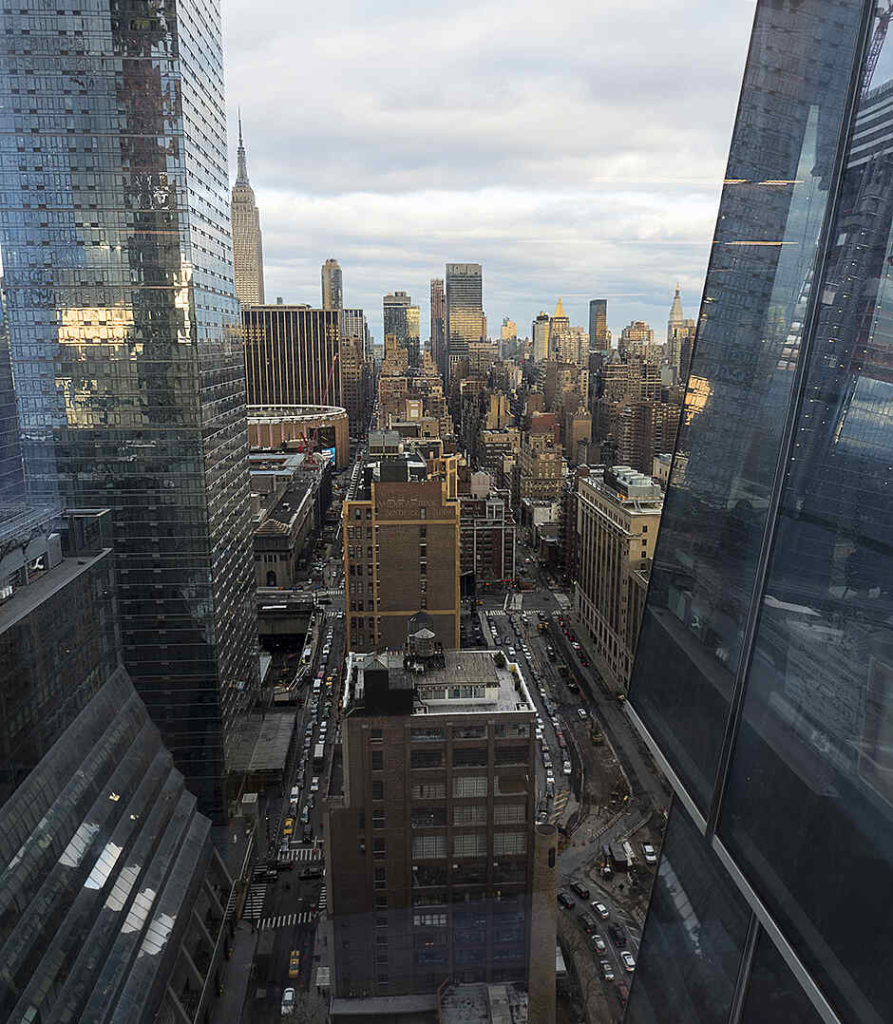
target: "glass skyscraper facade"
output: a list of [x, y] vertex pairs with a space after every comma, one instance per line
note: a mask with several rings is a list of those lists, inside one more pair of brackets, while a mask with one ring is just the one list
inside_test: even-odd
[[[101, 523], [110, 513], [78, 514], [69, 522], [66, 558], [51, 521], [34, 520], [15, 538], [6, 522], [0, 577], [15, 592], [0, 607], [0, 935], [0, 1021], [110, 1021], [201, 1020], [213, 998], [212, 976], [223, 955], [225, 913], [231, 882], [210, 841], [211, 823], [197, 808], [121, 662], [112, 555]], [[19, 551], [28, 552], [17, 571], [14, 565]]]
[[482, 283], [482, 269], [480, 264], [472, 263], [446, 264], [445, 285], [445, 325], [448, 360], [449, 364], [467, 356], [469, 344], [481, 341], [483, 336]]
[[24, 0], [4, 12], [0, 41], [0, 228], [12, 365], [28, 485], [32, 498], [83, 507], [110, 507], [113, 514], [124, 656], [129, 673], [204, 809], [218, 816], [224, 807], [225, 746], [231, 722], [253, 688], [256, 672], [244, 371], [239, 310], [233, 287], [219, 2], [135, 0], [123, 6], [104, 0], [60, 0], [51, 11], [39, 0]]
[[759, 0], [705, 289], [682, 419], [627, 706], [671, 780], [676, 794], [626, 1020], [631, 1024], [810, 1024], [815, 1021], [876, 1024], [893, 1019], [889, 898], [893, 875], [893, 359], [893, 40], [886, 11], [871, 0]]

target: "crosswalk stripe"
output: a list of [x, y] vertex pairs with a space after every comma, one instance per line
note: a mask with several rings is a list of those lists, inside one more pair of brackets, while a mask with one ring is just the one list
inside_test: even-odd
[[289, 927], [299, 924], [308, 924], [312, 923], [313, 915], [311, 911], [292, 912], [292, 913], [263, 918], [258, 925], [259, 930], [275, 929], [285, 927]]

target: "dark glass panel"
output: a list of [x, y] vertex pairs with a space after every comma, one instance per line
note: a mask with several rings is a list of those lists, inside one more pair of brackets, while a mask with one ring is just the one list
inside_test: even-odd
[[820, 232], [822, 228], [863, 7], [857, 0], [779, 0], [758, 6], [703, 301], [682, 422], [630, 692], [634, 706], [703, 810], [709, 807], [786, 413], [789, 405]]
[[889, 911], [893, 893], [893, 505], [893, 59], [893, 37], [886, 38], [870, 89], [861, 96], [831, 237], [833, 244], [820, 280], [821, 303], [764, 597], [742, 718], [720, 820], [720, 834], [787, 935], [799, 956], [843, 1019], [869, 1023], [893, 1020], [893, 940]]
[[676, 802], [671, 815], [665, 846], [654, 886], [627, 1017], [627, 1024], [726, 1024], [743, 951], [750, 914], [746, 904], [681, 805]]
[[759, 937], [748, 985], [740, 1024], [821, 1024], [821, 1019], [772, 942], [763, 931]]

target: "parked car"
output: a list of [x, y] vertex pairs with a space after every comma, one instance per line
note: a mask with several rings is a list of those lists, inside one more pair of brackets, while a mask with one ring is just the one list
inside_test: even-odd
[[610, 916], [607, 907], [602, 903], [598, 901], [594, 901], [590, 904], [596, 912], [602, 919], [606, 919]]
[[590, 895], [590, 891], [586, 886], [579, 882], [573, 882], [570, 886], [571, 890], [580, 898], [584, 900], [588, 899]]
[[601, 935], [596, 932], [590, 936], [590, 940], [593, 946], [598, 953], [602, 953], [606, 952], [607, 947], [605, 942]]
[[632, 954], [628, 951], [625, 950], [620, 953], [620, 958], [626, 971], [629, 972], [634, 972], [636, 965], [635, 960]]
[[572, 774], [572, 766], [570, 760], [564, 760], [563, 763], [562, 770], [564, 775], [569, 776]]
[[614, 945], [619, 949], [625, 947], [626, 943], [626, 935], [622, 927], [617, 924], [612, 924], [608, 926], [609, 934]]
[[589, 717], [587, 709], [581, 707], [577, 709], [577, 715], [581, 720], [585, 720]]
[[611, 964], [606, 960], [599, 961], [603, 977], [607, 981], [613, 981], [615, 977]]
[[314, 776], [311, 780], [310, 791], [311, 793], [315, 793], [319, 791], [320, 785], [320, 780], [318, 776]]
[[657, 863], [657, 855], [654, 846], [649, 843], [643, 843], [642, 846], [643, 855], [646, 863], [652, 865]]
[[559, 890], [557, 897], [559, 903], [563, 908], [568, 909], [572, 908], [575, 904], [572, 896], [564, 890]]

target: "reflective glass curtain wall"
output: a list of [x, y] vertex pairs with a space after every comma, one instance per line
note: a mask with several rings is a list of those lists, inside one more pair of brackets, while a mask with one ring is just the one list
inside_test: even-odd
[[227, 729], [255, 678], [245, 387], [239, 318], [233, 283], [219, 2], [153, 0], [61, 0], [50, 9], [39, 0], [24, 0], [3, 13], [4, 34], [0, 38], [0, 222], [12, 364], [29, 489], [37, 499], [56, 491], [67, 505], [113, 509], [125, 660], [130, 674], [204, 810], [222, 812]]
[[[672, 776], [678, 796], [645, 933], [628, 1022], [667, 1021], [666, 997], [699, 975], [711, 1004], [684, 1015], [686, 1021], [775, 1022], [843, 1021], [876, 1024], [893, 1019], [893, 932], [888, 911], [893, 882], [893, 325], [893, 48], [887, 4], [790, 1], [759, 3], [705, 293], [684, 413], [630, 693], [630, 711]], [[749, 921], [734, 980], [709, 967], [690, 924], [703, 872], [679, 860], [680, 829], [720, 866], [735, 889], [724, 897], [726, 916], [734, 905], [745, 905]]]

